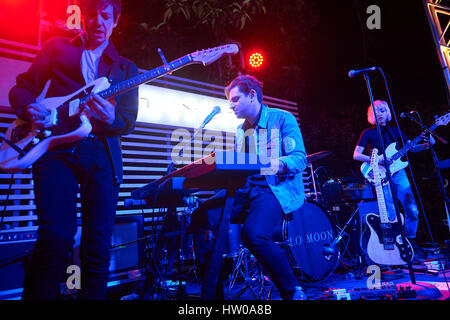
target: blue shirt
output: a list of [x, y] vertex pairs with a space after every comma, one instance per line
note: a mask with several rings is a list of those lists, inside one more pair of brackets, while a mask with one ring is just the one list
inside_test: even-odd
[[247, 135], [250, 139], [250, 146], [253, 142], [258, 154], [282, 161], [286, 168], [286, 173], [279, 175], [275, 174], [278, 169], [278, 165], [272, 169], [262, 173], [265, 177], [267, 183], [278, 200], [285, 213], [289, 213], [301, 207], [305, 201], [305, 197], [302, 172], [306, 169], [307, 164], [306, 153], [301, 132], [296, 119], [291, 113], [283, 110], [270, 108], [263, 103], [260, 116], [256, 126], [251, 127], [248, 121], [238, 126], [236, 134], [236, 150], [242, 150]]

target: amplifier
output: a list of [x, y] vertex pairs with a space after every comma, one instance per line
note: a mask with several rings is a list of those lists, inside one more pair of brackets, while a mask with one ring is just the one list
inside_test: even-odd
[[37, 237], [37, 231], [25, 231], [13, 232], [6, 230], [4, 231], [0, 231], [0, 245], [5, 244], [10, 244], [19, 242], [30, 241], [36, 241]]
[[[144, 240], [143, 215], [125, 215], [116, 217], [112, 238], [111, 256], [110, 265], [110, 276], [108, 282], [109, 287], [141, 279], [141, 271], [145, 263], [144, 248]], [[11, 299], [20, 299], [23, 291], [24, 271], [24, 266], [28, 264], [35, 243], [37, 238], [37, 231], [27, 231], [13, 232], [9, 230], [0, 231], [0, 300]], [[77, 234], [75, 236], [75, 243], [73, 253], [73, 264], [80, 266], [79, 253], [79, 244], [82, 230], [80, 221]], [[62, 294], [72, 293], [63, 288]]]
[[339, 180], [334, 180], [332, 179], [323, 184], [321, 189], [326, 205], [329, 207], [335, 204], [350, 203], [354, 203], [358, 202], [362, 200], [368, 201], [369, 200], [376, 200], [376, 196], [373, 188], [371, 184], [365, 183], [355, 183], [343, 182]]
[[24, 276], [24, 265], [28, 262], [37, 237], [37, 231], [19, 231], [13, 232], [9, 230], [2, 230], [0, 233], [0, 299], [6, 299], [10, 296], [20, 297], [22, 291]]

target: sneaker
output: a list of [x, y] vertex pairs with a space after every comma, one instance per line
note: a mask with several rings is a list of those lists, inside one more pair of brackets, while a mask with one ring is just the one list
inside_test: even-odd
[[295, 291], [293, 295], [292, 300], [307, 300], [307, 298], [306, 294], [302, 291], [302, 287], [298, 286], [296, 286], [295, 289]]

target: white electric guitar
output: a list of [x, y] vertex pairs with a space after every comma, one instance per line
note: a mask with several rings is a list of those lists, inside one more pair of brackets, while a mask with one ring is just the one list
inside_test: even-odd
[[370, 236], [367, 245], [367, 253], [370, 259], [377, 264], [384, 265], [403, 265], [407, 263], [408, 257], [412, 260], [414, 252], [411, 245], [408, 240], [404, 243], [401, 235], [404, 219], [400, 213], [400, 221], [396, 218], [392, 222], [389, 218], [384, 195], [380, 172], [378, 168], [378, 150], [373, 148], [370, 165], [372, 166], [379, 212], [379, 216], [374, 213], [366, 214], [366, 222], [370, 230]]
[[[404, 155], [415, 146], [424, 138], [420, 135], [413, 140], [408, 142], [407, 142], [403, 148], [399, 150], [397, 150], [395, 142], [390, 144], [385, 151], [386, 156], [392, 160], [392, 162], [389, 166], [390, 171], [391, 175], [403, 169], [408, 166], [408, 162], [400, 160]], [[369, 182], [374, 183], [372, 167], [369, 163], [365, 162], [361, 166], [361, 172], [363, 175]], [[439, 126], [448, 124], [450, 120], [450, 112], [436, 119], [434, 124], [428, 129], [433, 130]], [[381, 176], [382, 180], [386, 178], [386, 171], [385, 166], [379, 165], [379, 169]]]
[[92, 92], [96, 93], [104, 99], [110, 99], [131, 89], [191, 64], [201, 63], [206, 66], [226, 54], [230, 55], [238, 53], [239, 49], [235, 43], [222, 46], [194, 52], [164, 65], [111, 86], [106, 76], [99, 78], [71, 94], [66, 96], [45, 98], [49, 82], [36, 101], [41, 103], [50, 111], [49, 120], [51, 125], [45, 128], [38, 129], [32, 124], [21, 119], [16, 119], [10, 126], [5, 135], [8, 142], [3, 141], [0, 147], [0, 170], [9, 173], [19, 172], [29, 167], [46, 152], [55, 146], [80, 140], [89, 134], [92, 128], [89, 118], [84, 109], [85, 102]]

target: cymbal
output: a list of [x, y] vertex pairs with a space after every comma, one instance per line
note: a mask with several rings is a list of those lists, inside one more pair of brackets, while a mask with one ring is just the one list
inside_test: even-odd
[[332, 154], [332, 152], [327, 150], [323, 151], [322, 151], [309, 155], [307, 155], [307, 162], [310, 163], [314, 162], [315, 161], [319, 160], [328, 156]]

